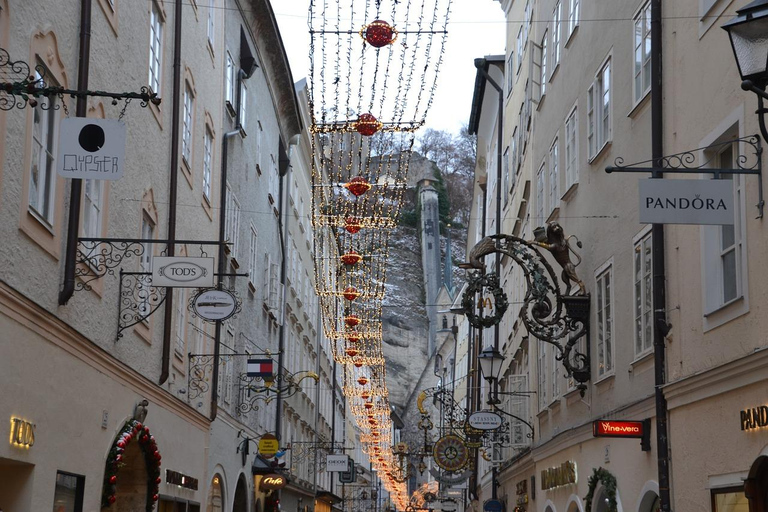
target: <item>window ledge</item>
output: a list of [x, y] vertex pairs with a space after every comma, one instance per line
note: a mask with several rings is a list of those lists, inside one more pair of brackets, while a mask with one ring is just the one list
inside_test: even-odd
[[559, 410], [561, 405], [561, 397], [559, 396], [548, 405], [548, 409], [555, 411], [555, 410]]
[[643, 107], [650, 103], [651, 89], [649, 88], [644, 94], [642, 98], [636, 102], [634, 104], [630, 110], [627, 114], [627, 118], [634, 118]]
[[630, 362], [630, 367], [629, 371], [631, 372], [634, 368], [634, 367], [639, 366], [653, 359], [654, 353], [653, 348], [637, 356], [634, 360]]
[[548, 81], [550, 83], [552, 83], [555, 77], [560, 66], [560, 60], [558, 60], [551, 72]]
[[548, 416], [549, 411], [545, 406], [545, 408], [538, 412], [536, 415], [539, 420], [541, 420]]
[[567, 48], [570, 44], [570, 43], [574, 36], [578, 31], [579, 27], [579, 26], [578, 22], [577, 24], [570, 33], [566, 37], [565, 44], [564, 42], [564, 47]]
[[561, 200], [564, 201], [568, 201], [574, 195], [576, 190], [577, 190], [579, 183], [580, 182], [576, 181], [568, 187], [563, 195], [562, 194]]
[[607, 153], [607, 149], [612, 145], [612, 140], [606, 141], [588, 161], [588, 163], [593, 164]]
[[234, 107], [229, 100], [225, 100], [225, 107], [228, 113], [231, 118], [235, 118], [236, 116], [236, 112]]
[[254, 282], [249, 279], [248, 282], [248, 287], [251, 293], [254, 294], [255, 294], [256, 290], [256, 286]]
[[581, 396], [580, 395], [581, 390], [579, 388], [575, 387], [571, 389], [570, 389], [564, 393], [563, 397], [567, 400], [577, 395]]
[[610, 372], [602, 376], [598, 379], [594, 381], [593, 382], [594, 385], [598, 386], [614, 380], [615, 378], [615, 374], [614, 370], [611, 370]]
[[708, 318], [721, 312], [738, 303], [743, 302], [744, 297], [742, 296], [737, 297], [726, 303], [710, 311], [703, 314], [704, 318]]

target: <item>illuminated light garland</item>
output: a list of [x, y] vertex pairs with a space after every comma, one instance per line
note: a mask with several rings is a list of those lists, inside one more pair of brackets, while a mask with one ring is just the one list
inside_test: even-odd
[[362, 224], [360, 220], [354, 217], [348, 217], [344, 219], [344, 229], [351, 234], [355, 234], [359, 232], [362, 228]]
[[375, 20], [369, 24], [362, 27], [359, 33], [360, 37], [370, 45], [376, 48], [381, 48], [395, 42], [397, 38], [398, 34], [397, 30], [385, 21], [381, 20]]

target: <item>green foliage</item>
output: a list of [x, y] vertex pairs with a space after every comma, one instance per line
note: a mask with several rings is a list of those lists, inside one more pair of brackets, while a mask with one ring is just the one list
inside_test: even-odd
[[585, 510], [592, 510], [592, 501], [594, 497], [594, 493], [598, 483], [599, 482], [603, 484], [608, 500], [609, 512], [617, 512], [616, 490], [617, 486], [616, 478], [606, 469], [600, 467], [593, 469], [593, 473], [588, 480], [588, 490], [585, 499]]
[[436, 181], [434, 187], [438, 194], [438, 207], [440, 224], [444, 225], [451, 222], [451, 207], [447, 189], [441, 172], [437, 165], [433, 163], [433, 175]]

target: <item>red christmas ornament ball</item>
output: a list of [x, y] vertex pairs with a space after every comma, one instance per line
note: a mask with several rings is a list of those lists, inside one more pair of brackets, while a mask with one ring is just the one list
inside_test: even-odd
[[152, 496], [152, 500], [154, 501], [157, 501], [159, 497], [157, 494], [155, 494]]
[[155, 460], [160, 461], [161, 459], [161, 455], [158, 450], [153, 453]]
[[114, 495], [110, 495], [107, 499], [110, 505], [115, 503], [116, 501], [116, 496]]
[[367, 43], [376, 48], [380, 48], [392, 43], [395, 38], [395, 29], [385, 21], [381, 20], [375, 20], [364, 29], [364, 38]]
[[343, 292], [343, 297], [348, 300], [351, 301], [355, 300], [356, 298], [360, 296], [360, 292], [358, 292], [356, 288], [352, 287], [347, 287]]
[[340, 258], [343, 264], [350, 266], [354, 265], [362, 260], [362, 256], [353, 250], [349, 252], [344, 254]]
[[109, 483], [112, 484], [116, 484], [117, 480], [117, 477], [114, 475], [109, 478]]
[[345, 230], [351, 234], [355, 234], [359, 232], [362, 228], [360, 220], [356, 218], [352, 217], [347, 217], [345, 220]]
[[124, 440], [120, 439], [116, 444], [118, 448], [124, 448], [126, 444]]
[[371, 188], [371, 184], [362, 176], [356, 176], [349, 181], [345, 186], [352, 194], [358, 197], [366, 193]]
[[158, 485], [162, 482], [162, 478], [161, 477], [157, 477], [156, 481], [156, 485], [157, 483]]
[[360, 115], [356, 124], [356, 128], [357, 132], [364, 136], [372, 136], [381, 129], [381, 124], [371, 113], [365, 113]]

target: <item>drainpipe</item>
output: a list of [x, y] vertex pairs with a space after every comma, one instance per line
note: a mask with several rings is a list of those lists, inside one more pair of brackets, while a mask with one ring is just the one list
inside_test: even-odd
[[[652, 227], [652, 257], [653, 279], [652, 303], [654, 314], [653, 330], [654, 352], [658, 477], [660, 503], [662, 512], [671, 512], [669, 472], [669, 454], [667, 416], [667, 403], [662, 388], [666, 381], [665, 366], [665, 338], [670, 328], [666, 318], [665, 284], [665, 254], [664, 225], [656, 223]], [[663, 167], [663, 117], [662, 18], [662, 0], [651, 0], [651, 43], [653, 50], [651, 58], [651, 91], [652, 111], [651, 116], [652, 157], [654, 161], [654, 167]], [[651, 178], [662, 179], [664, 173], [654, 172]]]
[[[82, 188], [82, 179], [72, 179], [70, 187], [70, 200], [68, 222], [67, 241], [65, 257], [64, 280], [63, 287], [59, 295], [59, 305], [65, 305], [74, 293], [75, 283], [75, 273], [80, 216]], [[79, 49], [78, 77], [77, 90], [82, 91], [87, 90], [89, 74], [92, 0], [81, 0], [81, 11]], [[76, 117], [87, 117], [87, 97], [78, 95], [76, 103]]]
[[[230, 138], [240, 133], [239, 129], [228, 132], [223, 135], [222, 142], [221, 176], [220, 183], [220, 208], [218, 249], [217, 264], [217, 288], [221, 289], [223, 285], [223, 280], [226, 267], [225, 243], [226, 219], [226, 201], [227, 197], [226, 188], [228, 169], [228, 142]], [[218, 403], [218, 386], [221, 330], [222, 322], [218, 319], [215, 324], [214, 343], [214, 355], [211, 390], [211, 413], [210, 420], [214, 421], [217, 415]]]
[[[300, 136], [297, 134], [292, 137], [289, 142], [288, 157], [288, 163], [285, 173], [280, 174], [278, 201], [278, 232], [280, 240], [281, 257], [280, 278], [280, 282], [283, 290], [285, 290], [285, 286], [287, 270], [286, 247], [286, 240], [288, 232], [289, 216], [285, 216], [285, 222], [283, 222], [285, 200], [284, 196], [288, 193], [289, 187], [285, 187], [285, 182], [290, 176], [292, 166], [290, 162], [294, 147], [299, 143]], [[278, 336], [278, 371], [281, 372], [281, 381], [284, 362], [285, 340], [285, 318], [286, 296], [285, 292], [283, 291], [280, 307], [280, 315], [281, 321]], [[283, 401], [282, 394], [278, 391], [276, 403], [275, 435], [280, 441], [281, 437], [281, 430]]]
[[[169, 195], [168, 239], [167, 256], [175, 256], [177, 191], [179, 158], [180, 112], [181, 88], [181, 51], [182, 29], [182, 2], [177, 1], [175, 5], [173, 75], [171, 148]], [[174, 294], [172, 289], [167, 289], [165, 299], [161, 374], [158, 382], [161, 386], [169, 377], [171, 337], [172, 335]]]

